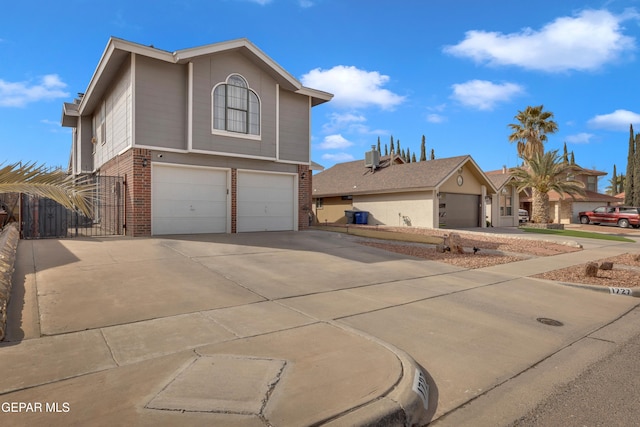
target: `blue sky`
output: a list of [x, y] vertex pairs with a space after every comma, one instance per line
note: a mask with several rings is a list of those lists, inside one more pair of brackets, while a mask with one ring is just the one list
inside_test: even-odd
[[547, 149], [561, 150], [565, 142], [579, 165], [608, 172], [600, 188], [604, 187], [615, 163], [619, 174], [626, 169], [630, 122], [640, 133], [640, 0], [609, 1], [541, 0], [528, 8], [526, 2], [507, 0], [478, 1], [456, 0], [226, 0], [132, 1], [68, 0], [62, 2], [28, 1], [3, 3], [0, 30], [0, 156], [2, 162], [30, 161], [67, 166], [71, 139], [70, 131], [60, 126], [61, 106], [86, 89], [110, 35], [170, 51], [246, 37], [305, 85], [336, 94], [332, 101], [313, 109], [312, 159], [328, 168], [337, 162], [359, 159], [380, 137], [383, 147], [392, 138], [419, 155], [420, 139], [425, 135], [428, 152], [433, 148], [436, 158], [470, 154], [485, 171], [519, 164], [515, 145], [508, 142], [509, 128], [519, 109], [541, 104], [554, 114], [560, 131], [548, 137]]

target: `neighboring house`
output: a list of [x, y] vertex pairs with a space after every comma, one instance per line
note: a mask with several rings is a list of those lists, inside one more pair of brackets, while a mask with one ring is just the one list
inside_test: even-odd
[[431, 228], [447, 227], [452, 228], [485, 227], [485, 199], [496, 191], [493, 185], [469, 155], [406, 164], [397, 156], [383, 156], [376, 167], [368, 167], [363, 160], [337, 164], [314, 176], [313, 184], [314, 212], [317, 223], [343, 223], [347, 221], [344, 210], [368, 211], [368, 223], [375, 225], [402, 226], [413, 226]]
[[519, 194], [514, 179], [505, 166], [500, 170], [485, 172], [486, 176], [490, 179], [496, 189], [496, 193], [492, 195], [491, 200], [487, 203], [486, 212], [487, 221], [494, 227], [513, 227], [519, 225], [519, 221], [518, 210], [520, 205], [519, 198]]
[[84, 94], [72, 103], [64, 103], [62, 125], [73, 129], [70, 169], [73, 175], [87, 174], [124, 177], [124, 190], [126, 235], [137, 236], [168, 234], [215, 233], [273, 230], [295, 230], [308, 226], [311, 209], [310, 135], [312, 107], [331, 100], [332, 94], [307, 88], [249, 41], [241, 39], [177, 51], [173, 53], [111, 37]]
[[[607, 174], [606, 172], [583, 168], [575, 164], [574, 172], [566, 179], [580, 181], [584, 183], [585, 194], [572, 197], [566, 194], [563, 199], [557, 192], [553, 191], [549, 192], [550, 210], [550, 218], [553, 223], [567, 224], [574, 223], [579, 223], [578, 213], [582, 211], [588, 211], [600, 206], [614, 205], [619, 203], [619, 199], [613, 196], [596, 192], [598, 189], [598, 178]], [[524, 191], [520, 193], [520, 203], [521, 207], [528, 210], [531, 216], [531, 208], [532, 198], [530, 192]]]

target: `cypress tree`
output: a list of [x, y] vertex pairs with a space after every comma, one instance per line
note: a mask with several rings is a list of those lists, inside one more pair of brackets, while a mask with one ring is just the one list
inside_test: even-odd
[[391, 152], [395, 152], [393, 136], [391, 134], [390, 141], [390, 150]]
[[633, 132], [633, 127], [631, 123], [630, 128], [630, 133], [628, 150], [628, 154], [625, 184], [625, 196], [624, 203], [628, 205], [633, 204], [634, 183], [635, 167], [635, 144]]
[[406, 153], [404, 149], [402, 149], [402, 151], [400, 153], [402, 159], [406, 162]]
[[575, 161], [574, 152], [572, 151], [570, 155], [570, 163], [571, 165], [575, 165]]
[[618, 180], [616, 168], [616, 167], [615, 163], [613, 166], [612, 181], [611, 180], [612, 184], [613, 193], [614, 197], [617, 193], [618, 195]]
[[563, 162], [566, 164], [567, 164], [569, 160], [568, 158], [568, 154], [567, 149], [566, 142], [564, 142], [564, 143]]
[[380, 137], [378, 137], [377, 142], [377, 150], [380, 155], [381, 155], [381, 146]]
[[409, 164], [411, 161], [411, 155], [410, 150], [408, 147], [406, 150], [406, 160]]
[[398, 155], [401, 155], [402, 152], [400, 144], [400, 140], [399, 139], [396, 141], [397, 151]]
[[388, 147], [386, 143], [385, 146], [385, 151], [384, 155], [387, 156], [389, 155]]
[[421, 146], [420, 157], [420, 161], [426, 161], [426, 140], [425, 135], [422, 135]]
[[431, 150], [430, 156], [430, 160], [434, 160], [435, 159], [435, 155], [433, 147]]
[[415, 153], [412, 153], [412, 157], [411, 162], [413, 163], [417, 162]]
[[632, 206], [640, 206], [640, 133], [635, 135], [635, 151], [634, 172], [633, 193]]

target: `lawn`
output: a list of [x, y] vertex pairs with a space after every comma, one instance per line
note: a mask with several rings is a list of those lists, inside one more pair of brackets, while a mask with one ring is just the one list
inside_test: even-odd
[[569, 237], [588, 238], [595, 239], [616, 241], [625, 242], [634, 242], [636, 241], [622, 236], [609, 234], [588, 232], [576, 230], [567, 230], [545, 229], [532, 228], [522, 227], [525, 232], [545, 234], [549, 234], [565, 236]]

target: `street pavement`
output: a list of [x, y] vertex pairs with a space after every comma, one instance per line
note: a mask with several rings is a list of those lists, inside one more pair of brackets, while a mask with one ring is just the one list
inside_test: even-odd
[[[640, 331], [640, 300], [531, 278], [534, 274], [628, 252], [640, 253], [639, 244], [572, 238], [585, 247], [583, 251], [473, 270], [387, 252], [358, 244], [358, 237], [314, 230], [296, 232], [219, 235], [21, 241], [18, 248], [6, 342], [0, 343], [0, 425], [222, 425], [226, 426], [387, 425], [488, 426], [507, 425], [536, 407], [548, 394], [571, 381], [592, 364], [606, 357]], [[562, 327], [539, 322], [541, 318], [556, 320]]]

